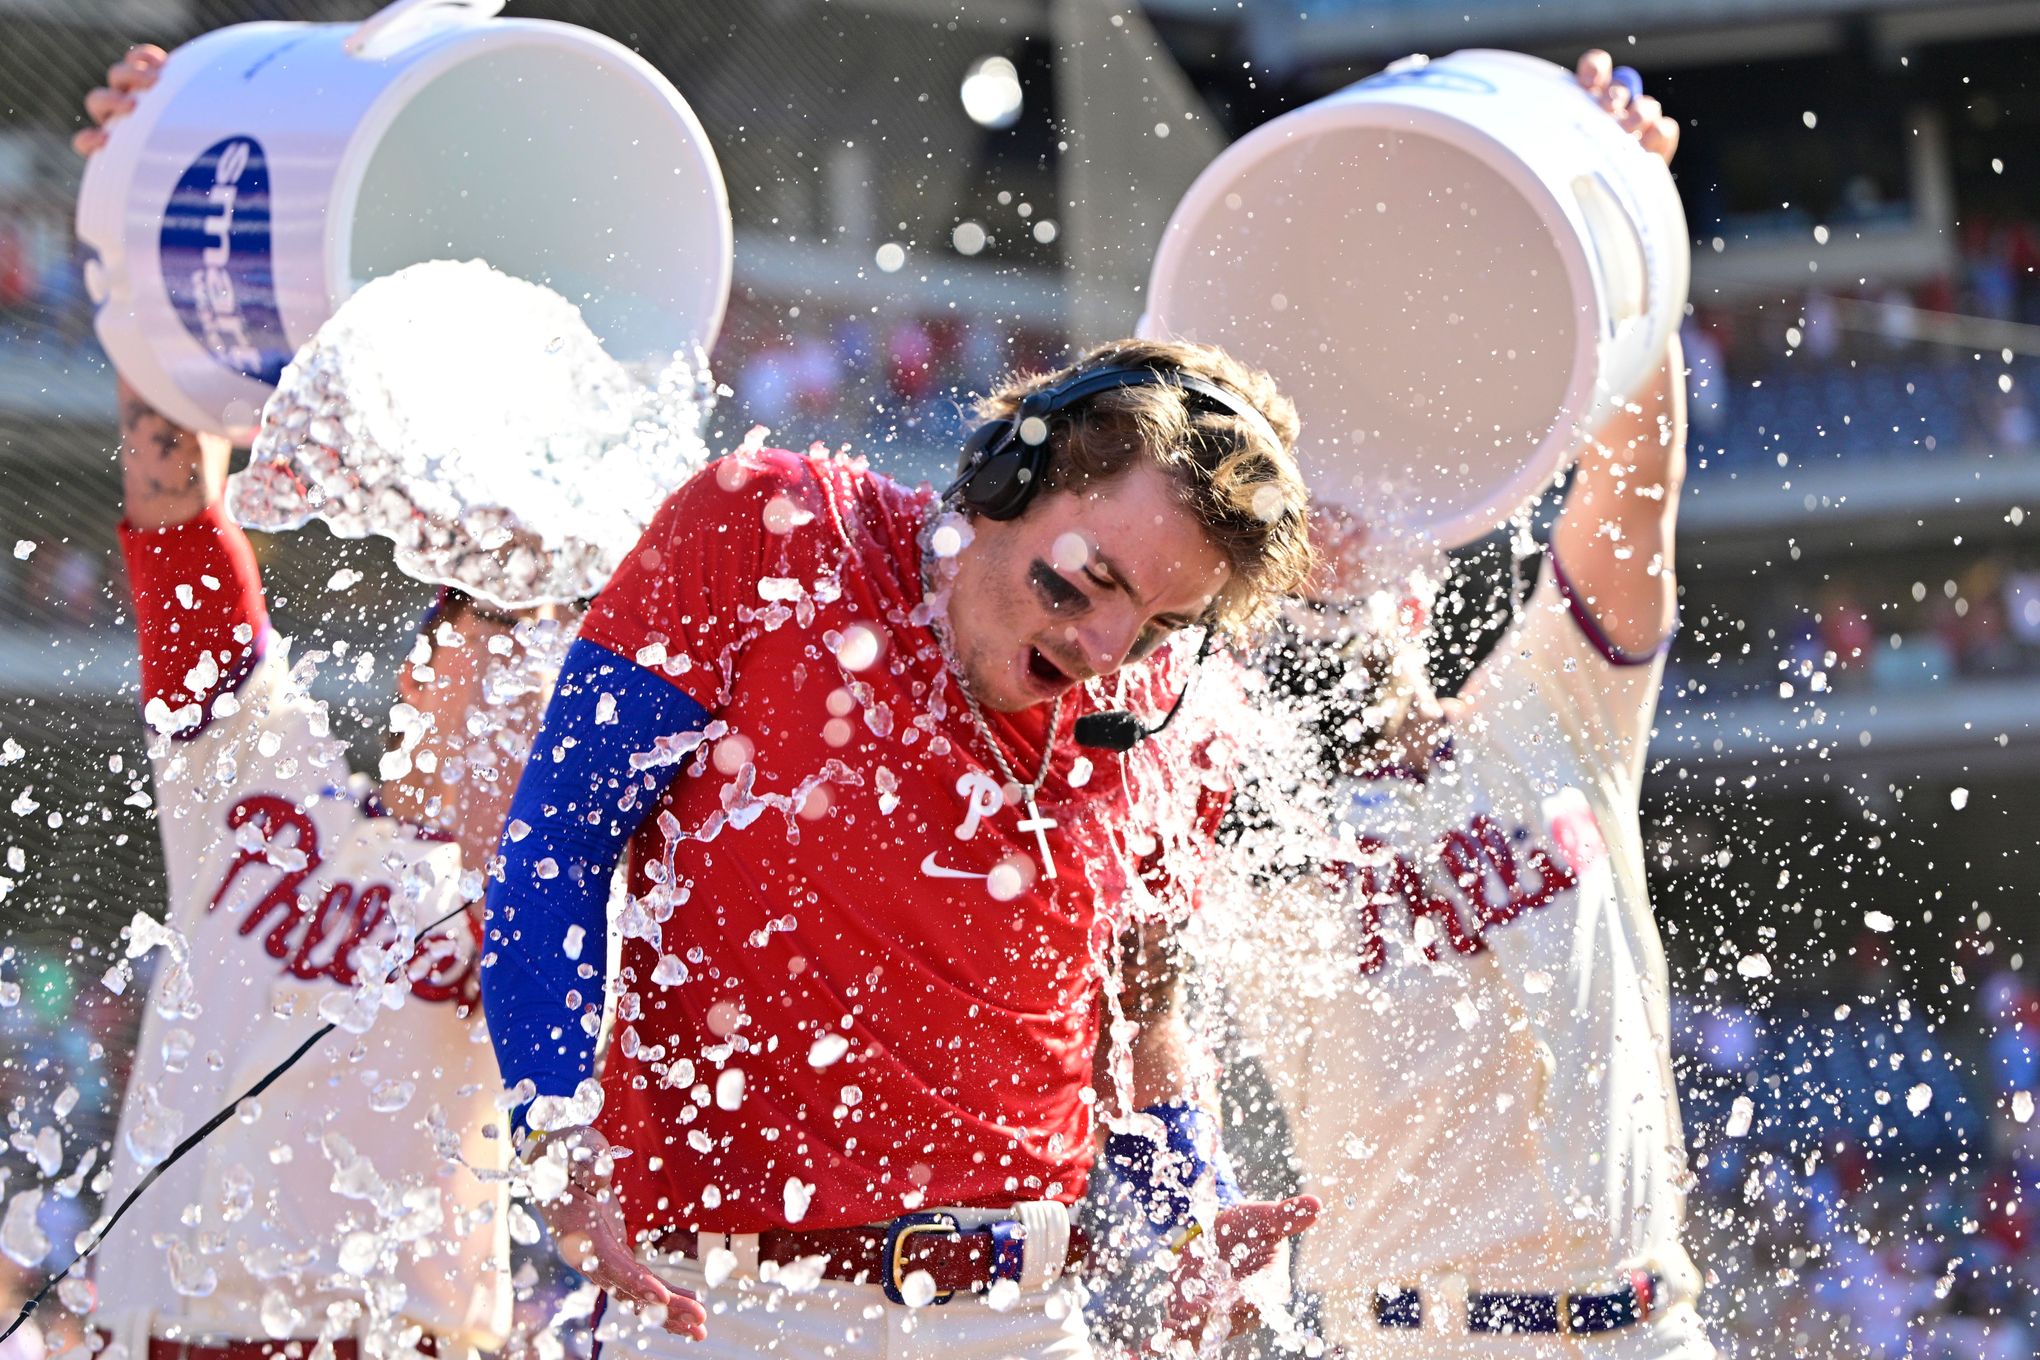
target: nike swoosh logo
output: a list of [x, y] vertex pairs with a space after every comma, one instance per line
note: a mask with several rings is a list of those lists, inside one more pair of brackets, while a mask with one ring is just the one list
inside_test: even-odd
[[921, 872], [927, 876], [938, 878], [983, 880], [989, 876], [984, 873], [976, 873], [949, 868], [938, 863], [932, 851], [924, 859], [921, 866]]

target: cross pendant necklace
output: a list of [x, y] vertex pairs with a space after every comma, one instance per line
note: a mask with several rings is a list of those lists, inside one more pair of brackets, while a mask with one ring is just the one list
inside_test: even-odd
[[1000, 744], [984, 718], [977, 701], [966, 686], [959, 681], [971, 717], [1008, 786], [1019, 790], [1019, 800], [1029, 815], [1017, 824], [1017, 829], [1035, 834], [1043, 877], [1052, 881], [1058, 876], [1045, 831], [1058, 825], [1054, 819], [1043, 816], [1038, 809], [1036, 795], [1048, 772], [1064, 698], [1058, 694], [1052, 705], [1040, 764], [1031, 783], [1021, 783], [1008, 761]]
[[1038, 853], [1045, 877], [1052, 880], [1057, 876], [1045, 831], [1058, 825], [1053, 819], [1042, 816], [1037, 807], [1034, 789], [1028, 788], [1023, 791], [1023, 800], [1028, 816], [1017, 824], [1019, 830], [1032, 832], [1037, 839]]

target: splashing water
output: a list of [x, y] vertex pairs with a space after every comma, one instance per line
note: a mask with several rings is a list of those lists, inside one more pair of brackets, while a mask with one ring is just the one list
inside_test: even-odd
[[44, 1195], [40, 1186], [22, 1189], [9, 1202], [4, 1218], [0, 1218], [0, 1252], [19, 1265], [32, 1268], [39, 1265], [50, 1249], [50, 1241], [39, 1225], [38, 1218]]
[[586, 598], [602, 585], [666, 493], [708, 459], [698, 431], [713, 396], [698, 356], [682, 356], [645, 382], [605, 354], [575, 307], [552, 291], [499, 273], [480, 261], [416, 265], [365, 285], [342, 306], [285, 370], [265, 409], [248, 468], [229, 483], [229, 507], [250, 527], [281, 531], [320, 517], [338, 536], [391, 538], [400, 568], [421, 580], [458, 587], [505, 608]]

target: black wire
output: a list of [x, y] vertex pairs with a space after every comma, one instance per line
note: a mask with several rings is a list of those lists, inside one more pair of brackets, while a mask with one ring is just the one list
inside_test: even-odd
[[[15, 1320], [0, 1335], [2, 1345], [27, 1322], [51, 1291], [99, 1246], [132, 1205], [156, 1180], [224, 1123], [246, 1102], [257, 1097], [338, 1027], [330, 1021], [311, 1034], [292, 1053], [180, 1143], [132, 1189], [89, 1241], [65, 1267], [48, 1281], [24, 1304]], [[464, 903], [425, 927], [420, 936], [427, 935], [468, 910]], [[394, 973], [386, 976], [384, 982], [392, 980]]]

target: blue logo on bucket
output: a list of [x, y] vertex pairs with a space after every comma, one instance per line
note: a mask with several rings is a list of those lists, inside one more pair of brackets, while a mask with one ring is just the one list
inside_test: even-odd
[[184, 328], [222, 365], [273, 387], [294, 350], [285, 335], [276, 299], [270, 223], [270, 189], [265, 155], [253, 137], [239, 136], [220, 141], [203, 152], [181, 176], [164, 211], [159, 246], [165, 287]]
[[1420, 65], [1397, 70], [1387, 70], [1359, 82], [1364, 86], [1375, 88], [1417, 85], [1459, 93], [1494, 94], [1497, 88], [1485, 79], [1468, 73], [1429, 65]]

